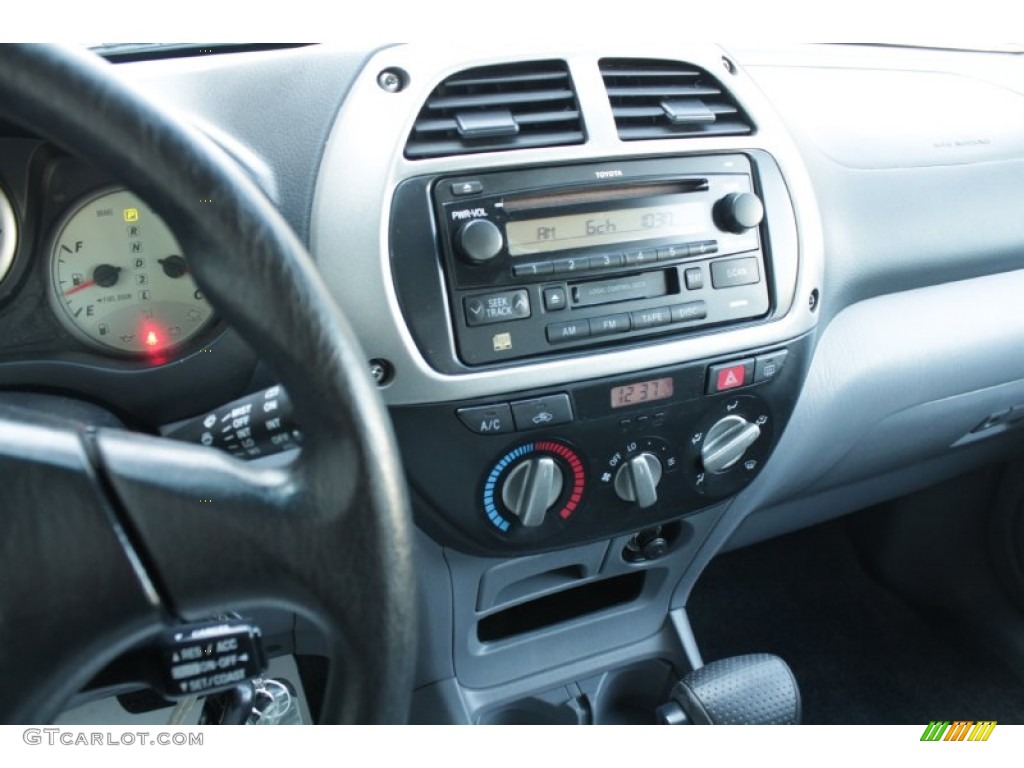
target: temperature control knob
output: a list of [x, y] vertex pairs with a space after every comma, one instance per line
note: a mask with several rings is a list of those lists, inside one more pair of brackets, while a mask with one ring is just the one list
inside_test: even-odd
[[736, 234], [740, 234], [759, 225], [763, 219], [764, 209], [762, 202], [755, 194], [745, 193], [731, 193], [720, 199], [715, 205], [713, 211], [716, 224], [722, 229]]
[[701, 449], [701, 460], [705, 471], [712, 474], [722, 474], [740, 461], [749, 447], [755, 443], [761, 434], [760, 427], [736, 415], [729, 415], [716, 422], [708, 432]]
[[509, 472], [501, 493], [502, 500], [510, 512], [518, 517], [524, 527], [537, 527], [543, 523], [547, 512], [555, 503], [561, 494], [563, 486], [563, 474], [553, 458], [546, 456], [525, 460]]
[[504, 245], [504, 240], [500, 229], [492, 222], [486, 219], [474, 219], [460, 226], [456, 234], [455, 239], [460, 254], [464, 260], [472, 264], [482, 264], [499, 255]]
[[657, 487], [662, 477], [662, 465], [657, 456], [649, 452], [643, 452], [632, 457], [621, 466], [615, 475], [614, 489], [619, 498], [628, 502], [635, 502], [641, 508], [648, 508], [657, 503]]

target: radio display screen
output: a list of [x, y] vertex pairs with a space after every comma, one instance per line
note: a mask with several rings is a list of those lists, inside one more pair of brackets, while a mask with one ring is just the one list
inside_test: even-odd
[[673, 379], [669, 377], [635, 383], [611, 388], [611, 408], [617, 408], [670, 398], [673, 394]]
[[708, 231], [712, 226], [707, 205], [697, 202], [667, 203], [660, 201], [656, 204], [576, 214], [509, 221], [505, 225], [508, 252], [512, 256], [535, 254], [569, 249], [671, 237], [686, 237]]

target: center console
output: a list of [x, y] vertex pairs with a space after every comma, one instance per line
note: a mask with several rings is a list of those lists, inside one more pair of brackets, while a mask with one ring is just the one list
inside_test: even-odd
[[[422, 354], [436, 370], [453, 373], [512, 368], [528, 360], [579, 359], [578, 380], [555, 387], [509, 391], [497, 396], [392, 409], [410, 481], [422, 499], [420, 524], [443, 542], [477, 553], [537, 552], [660, 526], [736, 494], [758, 475], [793, 407], [809, 357], [807, 341], [800, 339], [667, 367], [645, 364], [645, 345], [661, 340], [702, 336], [768, 322], [786, 307], [786, 286], [797, 269], [794, 213], [775, 161], [765, 152], [754, 151], [421, 177], [405, 181], [395, 192], [390, 232], [392, 269], [404, 317]], [[636, 373], [591, 377], [586, 359], [606, 349], [635, 350]]]
[[801, 157], [762, 92], [717, 46], [646, 46], [609, 59], [594, 51], [501, 51], [489, 40], [481, 50], [398, 46], [375, 52], [348, 94], [326, 147], [313, 213], [312, 240], [322, 274], [371, 358], [397, 434], [415, 513], [420, 639], [412, 722], [631, 722], [648, 720], [681, 675], [701, 662], [685, 617], [685, 599], [694, 580], [760, 491], [805, 379], [813, 348], [823, 260], [815, 197]]

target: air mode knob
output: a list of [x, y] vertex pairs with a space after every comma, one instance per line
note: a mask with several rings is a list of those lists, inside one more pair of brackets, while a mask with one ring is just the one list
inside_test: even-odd
[[753, 424], [736, 415], [729, 415], [716, 422], [708, 432], [701, 450], [701, 460], [705, 471], [712, 474], [722, 474], [740, 461], [750, 446], [754, 444], [760, 436], [761, 430], [757, 424]]
[[649, 508], [657, 503], [657, 487], [662, 477], [662, 465], [657, 456], [649, 452], [643, 452], [627, 460], [617, 471], [614, 482], [614, 489], [619, 498], [628, 502], [634, 502], [641, 508]]
[[462, 225], [456, 232], [455, 241], [459, 252], [463, 259], [472, 264], [482, 264], [499, 255], [504, 245], [504, 240], [501, 230], [492, 221], [485, 219], [474, 219]]
[[547, 512], [555, 503], [561, 494], [563, 486], [563, 474], [554, 459], [544, 456], [526, 460], [510, 471], [502, 490], [502, 500], [510, 512], [518, 517], [523, 527], [536, 527], [542, 525]]
[[740, 234], [759, 225], [762, 221], [764, 216], [764, 208], [760, 199], [752, 193], [730, 193], [718, 201], [715, 205], [713, 211], [715, 222], [720, 229], [737, 234]]

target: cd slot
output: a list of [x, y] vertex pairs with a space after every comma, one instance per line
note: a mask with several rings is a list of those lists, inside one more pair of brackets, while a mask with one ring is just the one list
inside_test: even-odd
[[505, 211], [511, 214], [545, 208], [556, 208], [564, 206], [575, 206], [612, 201], [620, 201], [704, 191], [709, 190], [709, 182], [707, 178], [695, 178], [656, 183], [640, 184], [610, 188], [588, 189], [505, 198], [502, 202]]
[[600, 280], [580, 282], [570, 284], [571, 303], [573, 307], [583, 307], [596, 306], [631, 300], [660, 297], [679, 292], [677, 271], [673, 269], [655, 271]]

